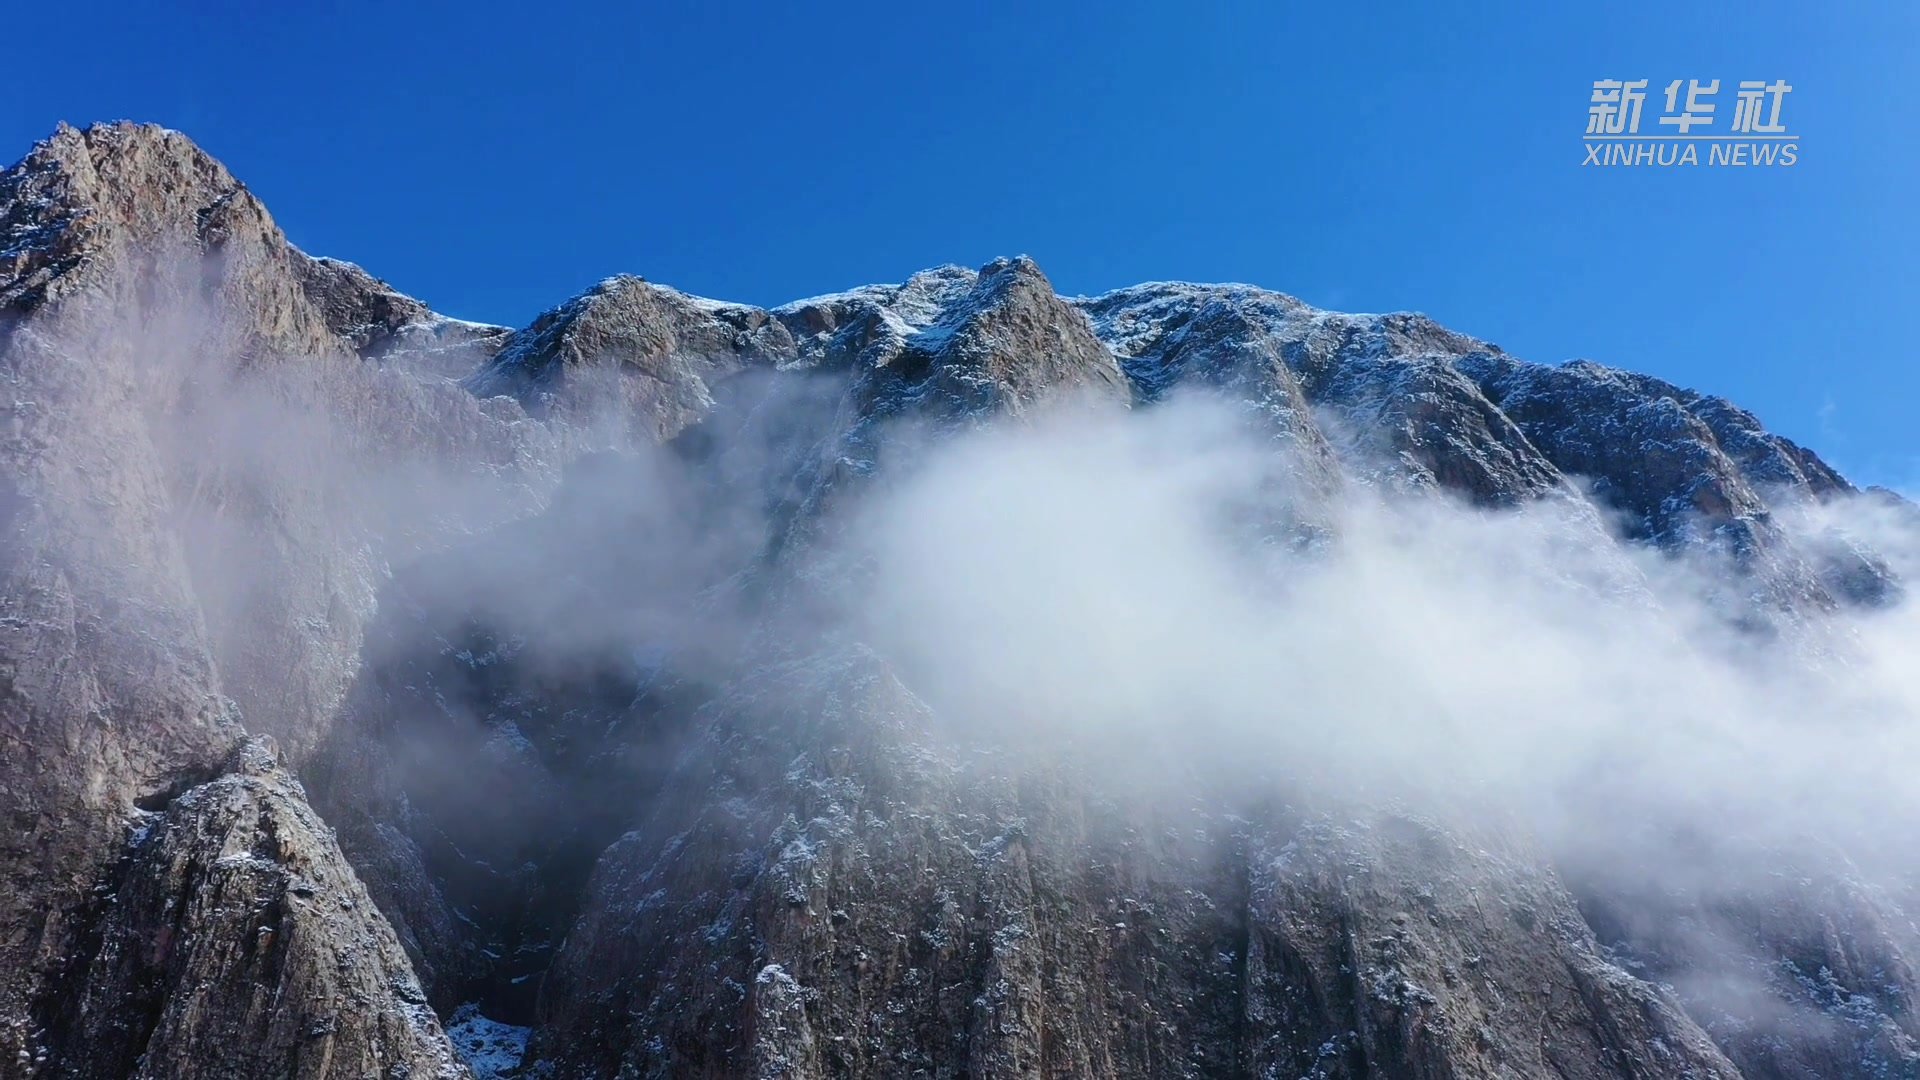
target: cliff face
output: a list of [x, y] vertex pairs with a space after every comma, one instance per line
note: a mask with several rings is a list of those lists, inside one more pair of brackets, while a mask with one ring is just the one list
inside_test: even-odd
[[139, 816], [125, 856], [93, 901], [98, 909], [86, 930], [85, 954], [69, 977], [80, 994], [46, 1006], [51, 1023], [41, 1034], [57, 1074], [93, 1077], [213, 1075], [370, 1076], [456, 1074], [460, 1068], [389, 925], [379, 915], [297, 784], [277, 765], [270, 743], [244, 743], [222, 767], [222, 774]]
[[[456, 1069], [435, 1019], [386, 985], [412, 979], [386, 925], [289, 781], [232, 781], [235, 751], [248, 731], [274, 736], [294, 760], [324, 731], [351, 676], [382, 561], [457, 523], [440, 507], [351, 490], [352, 468], [321, 481], [303, 463], [318, 451], [499, 487], [498, 497], [463, 502], [504, 514], [541, 482], [537, 440], [502, 404], [363, 364], [336, 313], [308, 295], [310, 260], [287, 244], [253, 195], [181, 135], [150, 128], [61, 129], [0, 179], [7, 275], [0, 283], [0, 376], [6, 380], [4, 598], [5, 767], [0, 778], [7, 882], [0, 889], [0, 1003], [6, 1068], [25, 1074], [116, 1075], [136, 1061], [152, 1075], [231, 1074], [370, 1075], [428, 1061]], [[322, 900], [279, 896], [282, 877], [305, 873], [327, 887]], [[307, 903], [339, 906], [320, 919], [295, 910]], [[310, 1016], [313, 1031], [285, 1026]]]
[[[1453, 499], [1494, 512], [1560, 503], [1594, 546], [1624, 543], [1725, 559], [1722, 612], [1741, 627], [1791, 632], [1839, 610], [1896, 603], [1900, 587], [1883, 559], [1857, 542], [1811, 542], [1779, 519], [1857, 495], [1835, 471], [1725, 401], [1585, 362], [1542, 368], [1412, 315], [1337, 315], [1254, 287], [1156, 284], [1068, 300], [1024, 257], [763, 309], [700, 299], [635, 278], [612, 278], [515, 331], [446, 319], [354, 266], [298, 252], [244, 186], [177, 132], [115, 124], [57, 133], [0, 178], [0, 367], [12, 405], [0, 438], [0, 816], [0, 1073], [25, 1076], [453, 1076], [522, 1067], [526, 1076], [1372, 1076], [1759, 1077], [1916, 1075], [1912, 926], [1885, 892], [1851, 885], [1840, 860], [1779, 874], [1766, 894], [1636, 893], [1557, 860], [1526, 828], [1272, 782], [1157, 777], [1181, 796], [1144, 798], [1093, 749], [1029, 754], [1015, 735], [944, 718], [892, 644], [835, 615], [864, 586], [860, 514], [947, 441], [1076, 409], [1115, 415], [1206, 390], [1267, 453], [1252, 483], [1252, 532], [1283, 547], [1337, 548], [1344, 495]], [[1765, 1005], [1730, 1006], [1721, 984], [1758, 972]]]

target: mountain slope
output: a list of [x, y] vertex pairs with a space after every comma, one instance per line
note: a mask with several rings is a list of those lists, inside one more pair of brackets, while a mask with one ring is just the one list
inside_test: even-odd
[[[211, 802], [246, 731], [273, 735], [296, 758], [323, 731], [351, 668], [382, 552], [413, 550], [444, 520], [442, 508], [416, 502], [405, 510], [346, 482], [354, 468], [321, 479], [306, 467], [315, 452], [492, 483], [502, 473], [529, 477], [458, 511], [507, 514], [538, 475], [542, 437], [458, 390], [368, 368], [306, 290], [310, 260], [287, 244], [258, 202], [224, 169], [175, 132], [118, 125], [59, 132], [0, 179], [7, 275], [0, 283], [0, 368], [11, 404], [6, 436], [5, 701], [0, 717], [9, 751], [0, 790], [8, 884], [0, 889], [0, 1037], [7, 1059], [61, 1074], [109, 1045], [95, 1025], [125, 1023], [107, 1003], [68, 1023], [45, 1020], [107, 976], [92, 977], [117, 933], [140, 933], [164, 992], [200, 995], [190, 1010], [250, 1014], [253, 962], [287, 966], [285, 993], [328, 1030], [296, 1035], [281, 1029], [252, 1047], [244, 1027], [198, 1035], [167, 1026], [113, 1037], [126, 1054], [173, 1052], [138, 1040], [178, 1038], [214, 1074], [223, 1060], [302, 1075], [364, 1075], [369, 1060], [432, 1062], [456, 1070], [437, 1023], [404, 1000], [342, 1010], [325, 985], [337, 968], [351, 981], [413, 978], [399, 958], [363, 947], [391, 931], [364, 902], [250, 962], [235, 941], [195, 944], [191, 958], [168, 955], [200, 940], [195, 927], [149, 937], [162, 911], [116, 911], [100, 902], [125, 859], [219, 860], [221, 848], [143, 854], [145, 815]], [[279, 791], [256, 812], [270, 835], [309, 812], [296, 789]], [[351, 883], [352, 875], [328, 842], [282, 838], [312, 852], [315, 873]], [[157, 1002], [153, 1017], [177, 1016], [185, 1004]]]
[[[1384, 1076], [1749, 1077], [1913, 1075], [1912, 927], [1887, 893], [1852, 886], [1835, 863], [1797, 867], [1764, 895], [1638, 894], [1561, 860], [1521, 823], [1324, 791], [1282, 768], [1254, 779], [1169, 752], [1146, 778], [1122, 768], [1137, 746], [1036, 747], [1044, 715], [970, 728], [902, 644], [846, 616], [875, 586], [870, 515], [950, 447], [986, 432], [1045, 429], [1057, 414], [1148, 417], [1204, 392], [1261, 451], [1241, 532], [1304, 558], [1341, 548], [1345, 499], [1440, 500], [1507, 514], [1558, 506], [1585, 547], [1639, 545], [1717, 566], [1721, 616], [1789, 639], [1837, 612], [1898, 601], [1890, 564], [1860, 542], [1812, 539], [1783, 520], [1857, 495], [1833, 469], [1725, 401], [1589, 363], [1535, 366], [1416, 315], [1344, 315], [1246, 285], [1146, 284], [1095, 298], [1061, 298], [1031, 259], [947, 268], [768, 310], [702, 299], [632, 277], [609, 278], [516, 331], [450, 320], [350, 264], [300, 253], [241, 183], [177, 132], [120, 123], [57, 133], [0, 177], [0, 366], [12, 405], [0, 442], [0, 740], [0, 1069], [24, 1075], [458, 1076], [466, 1069], [440, 1025], [457, 1011], [531, 1029], [528, 1056], [546, 1076]], [[1791, 964], [1807, 978], [1766, 977], [1766, 1008], [1728, 1005], [1715, 980]], [[1676, 927], [1715, 927], [1715, 949]]]

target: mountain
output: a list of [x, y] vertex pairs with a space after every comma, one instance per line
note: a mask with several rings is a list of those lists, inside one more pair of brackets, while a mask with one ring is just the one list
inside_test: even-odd
[[[1031, 259], [1013, 257], [760, 310], [616, 276], [514, 330], [448, 319], [354, 265], [298, 251], [242, 182], [176, 131], [122, 123], [58, 131], [0, 177], [0, 526], [0, 817], [0, 1074], [24, 1076], [680, 1076], [1867, 1077], [1920, 1075], [1913, 929], [1897, 892], [1841, 857], [1767, 849], [1756, 884], [1727, 890], [1596, 872], [1543, 827], [1386, 791], [1329, 790], [1283, 764], [1250, 772], [1172, 753], [1141, 777], [1127, 740], [1032, 741], [1040, 715], [975, 725], [906, 642], [849, 613], [883, 590], [875, 516], [960, 447], [1071, 417], [1132, 432], [1204, 395], [1251, 457], [1230, 534], [1306, 567], [1359, 543], [1348, 502], [1363, 498], [1509, 521], [1549, 507], [1583, 549], [1618, 552], [1636, 595], [1662, 600], [1640, 566], [1710, 565], [1703, 608], [1740, 648], [1821, 650], [1825, 627], [1902, 603], [1895, 557], [1848, 531], [1799, 528], [1809, 514], [1904, 501], [1865, 492], [1731, 402], [1585, 361], [1541, 367], [1412, 314], [1340, 315], [1253, 286], [1152, 283], [1092, 298], [1061, 297]], [[1116, 545], [1118, 534], [1085, 530], [1032, 541], [1049, 558]], [[1034, 514], [1009, 502], [988, 517], [1016, 529]]]

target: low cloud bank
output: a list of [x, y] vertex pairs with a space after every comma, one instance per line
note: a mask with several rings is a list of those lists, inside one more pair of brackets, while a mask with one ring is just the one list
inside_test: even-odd
[[[871, 542], [876, 582], [859, 606], [867, 633], [950, 724], [1092, 755], [1151, 787], [1183, 768], [1265, 777], [1327, 793], [1523, 823], [1571, 864], [1623, 859], [1637, 877], [1688, 876], [1687, 838], [1710, 837], [1716, 850], [1773, 853], [1750, 864], [1756, 876], [1778, 871], [1782, 853], [1840, 853], [1877, 877], [1904, 879], [1910, 866], [1903, 840], [1920, 821], [1911, 778], [1920, 767], [1920, 614], [1912, 603], [1793, 618], [1782, 635], [1759, 636], [1728, 619], [1723, 599], [1741, 571], [1712, 552], [1680, 556], [1616, 542], [1596, 513], [1572, 500], [1484, 512], [1442, 496], [1387, 497], [1356, 487], [1324, 506], [1325, 541], [1299, 545], [1283, 527], [1251, 527], [1244, 500], [1269, 472], [1272, 451], [1216, 404], [1196, 399], [1121, 417], [1073, 413], [961, 437], [937, 452], [921, 472], [880, 498], [858, 533]], [[1903, 507], [1866, 497], [1797, 510], [1786, 524], [1792, 536], [1859, 538], [1909, 575], [1920, 565], [1920, 534]]]

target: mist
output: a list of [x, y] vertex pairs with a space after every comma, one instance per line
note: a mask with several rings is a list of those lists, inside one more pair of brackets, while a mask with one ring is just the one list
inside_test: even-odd
[[[1678, 555], [1617, 540], [1602, 517], [1575, 500], [1548, 500], [1503, 512], [1473, 508], [1438, 492], [1396, 496], [1353, 485], [1322, 508], [1331, 539], [1305, 546], [1247, 527], [1243, 499], [1265, 473], [1271, 449], [1236, 425], [1226, 405], [1198, 397], [1120, 417], [1078, 412], [958, 438], [872, 508], [860, 531], [873, 546], [875, 589], [859, 609], [868, 636], [951, 725], [1056, 753], [1086, 754], [1151, 789], [1182, 765], [1216, 777], [1240, 774], [1347, 801], [1389, 801], [1423, 812], [1521, 822], [1568, 861], [1632, 855], [1617, 872], [1655, 878], [1692, 872], [1684, 858], [1662, 866], [1658, 841], [1703, 835], [1728, 848], [1845, 853], [1890, 879], [1907, 873], [1902, 839], [1920, 820], [1908, 780], [1920, 761], [1913, 720], [1920, 708], [1919, 626], [1912, 603], [1812, 618], [1765, 636], [1728, 617], [1723, 598], [1743, 570], [1713, 550]], [[1910, 566], [1916, 532], [1897, 512], [1863, 498], [1804, 508], [1790, 527], [1811, 537], [1843, 530]]]
[[[669, 657], [677, 675], [717, 687], [770, 648], [855, 639], [887, 660], [952, 738], [1098, 766], [1110, 788], [1140, 800], [1186, 797], [1209, 785], [1520, 827], [1581, 874], [1698, 886], [1700, 837], [1710, 838], [1716, 889], [1737, 890], [1793, 858], [1835, 859], [1878, 882], [1903, 884], [1910, 871], [1901, 840], [1920, 820], [1908, 778], [1920, 764], [1920, 670], [1910, 663], [1920, 632], [1914, 603], [1783, 617], [1781, 633], [1757, 634], [1727, 607], [1745, 573], [1728, 554], [1706, 547], [1678, 554], [1628, 542], [1594, 502], [1573, 496], [1487, 511], [1436, 490], [1286, 484], [1286, 449], [1245, 424], [1233, 404], [1200, 393], [1129, 411], [1066, 402], [1000, 423], [936, 430], [898, 419], [881, 438], [894, 464], [833, 498], [794, 542], [795, 476], [833, 453], [839, 390], [821, 375], [752, 376], [729, 388], [714, 417], [662, 447], [610, 414], [531, 418], [507, 398], [456, 404], [516, 431], [517, 457], [472, 460], [472, 434], [453, 431], [426, 453], [392, 454], [398, 432], [466, 393], [451, 380], [331, 360], [218, 374], [222, 318], [190, 308], [138, 334], [155, 433], [179, 467], [177, 517], [213, 637], [241, 655], [290, 613], [371, 619], [397, 573], [408, 622], [447, 636], [473, 625], [524, 643], [549, 677], [617, 669], [637, 679]], [[1822, 505], [1788, 501], [1781, 525], [1806, 543], [1860, 542], [1906, 577], [1920, 570], [1920, 534], [1908, 507], [1863, 495]], [[316, 549], [362, 566], [310, 593], [288, 568]], [[391, 644], [348, 636], [361, 655], [322, 657], [337, 694]], [[261, 545], [263, 519], [323, 530]]]
[[[129, 357], [36, 397], [140, 426], [164, 470], [173, 552], [120, 573], [162, 575], [180, 566], [241, 723], [280, 738], [380, 902], [425, 940], [414, 961], [471, 947], [434, 939], [432, 903], [475, 917], [479, 948], [533, 941], [498, 971], [429, 973], [515, 1022], [531, 1021], [536, 984], [601, 854], [643, 815], [726, 689], [774, 661], [856, 645], [879, 657], [954, 747], [995, 749], [1016, 768], [1072, 767], [1123, 809], [1207, 803], [1225, 814], [1262, 797], [1337, 816], [1388, 810], [1472, 833], [1514, 835], [1568, 880], [1601, 934], [1687, 957], [1688, 994], [1744, 1016], [1775, 1009], [1730, 923], [1696, 918], [1683, 933], [1658, 924], [1666, 911], [1722, 908], [1810, 880], [1902, 900], [1915, 877], [1905, 840], [1920, 823], [1911, 778], [1920, 766], [1920, 614], [1912, 600], [1826, 611], [1776, 611], [1736, 557], [1709, 545], [1677, 552], [1624, 541], [1625, 528], [1580, 491], [1495, 511], [1419, 486], [1290, 481], [1290, 452], [1231, 403], [1196, 393], [1132, 410], [1067, 401], [983, 423], [884, 422], [862, 436], [881, 448], [876, 469], [844, 467], [845, 383], [821, 372], [743, 376], [725, 387], [706, 419], [662, 445], [614, 412], [543, 416], [508, 398], [476, 399], [455, 380], [324, 353], [255, 366], [224, 315], [190, 306], [184, 314], [101, 330], [53, 351]], [[1920, 572], [1920, 530], [1908, 505], [1862, 494], [1819, 504], [1781, 496], [1778, 526], [1796, 543], [1871, 548], [1903, 579]], [[415, 864], [433, 871], [432, 897], [383, 892], [372, 866]], [[1353, 477], [1391, 475], [1385, 461], [1348, 462]], [[1790, 1010], [1767, 1022], [1804, 1034], [1807, 1017]], [[423, 826], [402, 840], [384, 815]], [[81, 529], [127, 529], [111, 514]]]

